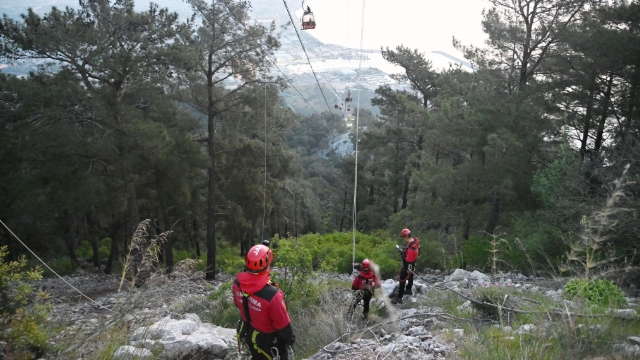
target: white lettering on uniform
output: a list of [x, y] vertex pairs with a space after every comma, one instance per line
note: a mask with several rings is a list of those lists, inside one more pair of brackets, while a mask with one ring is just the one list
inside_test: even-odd
[[249, 299], [253, 304], [259, 308], [261, 308], [261, 303], [258, 301], [251, 297]]

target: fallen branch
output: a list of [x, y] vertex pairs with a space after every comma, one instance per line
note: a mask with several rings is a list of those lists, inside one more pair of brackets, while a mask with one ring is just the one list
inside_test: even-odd
[[494, 304], [476, 300], [458, 292], [450, 288], [446, 289], [449, 290], [470, 301], [473, 303], [483, 306], [487, 306], [492, 307], [498, 309], [505, 310], [509, 312], [519, 313], [524, 314], [530, 314], [535, 312], [523, 311], [525, 310], [516, 309], [505, 307], [498, 307], [500, 306]]
[[[640, 320], [637, 316], [635, 318], [631, 318], [620, 315], [612, 314], [589, 314], [575, 313], [563, 310], [557, 309], [557, 308], [552, 311], [526, 311], [518, 309], [509, 308], [501, 307], [501, 309], [511, 312], [523, 314], [549, 314], [557, 316], [562, 316], [589, 317], [611, 317], [626, 320], [632, 320], [636, 321]], [[472, 302], [479, 305], [492, 307], [497, 309], [500, 307], [494, 304], [478, 301], [473, 299], [450, 288], [445, 288]]]
[[536, 300], [531, 299], [524, 297], [522, 297], [522, 299], [533, 303], [540, 304], [542, 303]]

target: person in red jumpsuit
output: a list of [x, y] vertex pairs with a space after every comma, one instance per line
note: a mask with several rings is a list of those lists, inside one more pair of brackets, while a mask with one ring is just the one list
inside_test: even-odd
[[400, 247], [399, 250], [401, 253], [403, 263], [400, 271], [399, 282], [399, 290], [396, 298], [392, 299], [392, 304], [402, 304], [403, 300], [402, 299], [405, 293], [405, 285], [406, 287], [406, 294], [410, 295], [414, 294], [411, 289], [413, 284], [413, 275], [415, 268], [415, 263], [418, 256], [419, 248], [419, 240], [411, 236], [411, 232], [408, 228], [401, 231], [401, 237], [405, 240], [407, 245], [404, 248]]
[[245, 270], [237, 275], [233, 283], [233, 296], [235, 305], [239, 308], [241, 318], [238, 324], [237, 333], [238, 339], [246, 345], [250, 352], [252, 360], [289, 360], [287, 346], [293, 346], [295, 339], [289, 315], [286, 308], [282, 291], [270, 283], [271, 266], [273, 262], [273, 254], [269, 247], [262, 245], [256, 245], [249, 250], [245, 259]]
[[350, 310], [351, 314], [354, 310], [361, 298], [364, 302], [364, 306], [363, 315], [365, 319], [368, 318], [369, 309], [370, 302], [374, 294], [374, 290], [381, 287], [381, 283], [379, 279], [371, 269], [371, 263], [369, 259], [364, 259], [361, 264], [360, 273], [354, 279], [352, 285], [352, 290], [357, 291], [356, 296], [356, 300]]

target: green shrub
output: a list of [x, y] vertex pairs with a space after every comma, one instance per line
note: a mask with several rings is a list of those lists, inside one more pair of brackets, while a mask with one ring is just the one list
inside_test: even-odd
[[461, 250], [462, 254], [462, 259], [466, 265], [475, 267], [484, 270], [490, 268], [491, 258], [491, 244], [489, 238], [483, 238], [479, 236], [471, 236], [469, 240], [464, 242]]
[[42, 278], [42, 270], [38, 267], [29, 270], [25, 269], [27, 263], [24, 257], [17, 261], [8, 262], [4, 259], [8, 255], [7, 246], [1, 246], [0, 251], [0, 341], [4, 341], [11, 345], [10, 350], [17, 359], [38, 358], [42, 356], [47, 348], [49, 336], [47, 331], [42, 325], [46, 320], [50, 309], [49, 305], [42, 304], [40, 300], [46, 299], [47, 295], [42, 292], [34, 293], [33, 283]]
[[624, 303], [624, 294], [621, 289], [612, 282], [604, 279], [589, 280], [576, 278], [569, 281], [564, 288], [564, 296], [569, 299], [572, 299], [576, 297], [582, 298], [591, 305], [600, 305], [607, 306], [614, 305], [619, 306]]
[[[90, 263], [94, 262], [93, 261], [93, 249], [89, 241], [84, 240], [80, 242], [75, 251], [77, 258], [84, 260]], [[111, 238], [104, 238], [98, 242], [98, 252], [100, 260], [103, 264], [108, 259], [110, 252], [111, 242]]]
[[[352, 233], [334, 232], [326, 235], [308, 234], [298, 238], [300, 243], [310, 256], [311, 266], [314, 271], [331, 271], [346, 274], [350, 274], [352, 270], [353, 255], [352, 251]], [[399, 265], [401, 260], [395, 249], [396, 242], [381, 232], [373, 234], [364, 234], [356, 232], [356, 262], [360, 262], [367, 257], [380, 267], [380, 273], [382, 277], [391, 277], [397, 275]], [[294, 240], [276, 238], [271, 241], [285, 244]], [[276, 252], [276, 267], [279, 260], [279, 248]], [[418, 261], [425, 260], [419, 257]]]
[[225, 327], [234, 327], [240, 318], [239, 311], [234, 302], [231, 291], [232, 287], [232, 280], [223, 284], [209, 295], [208, 299], [213, 302], [211, 313], [211, 321], [213, 324]]
[[[239, 250], [237, 246], [230, 246], [227, 242], [221, 241], [218, 245], [216, 253], [216, 260], [217, 268], [229, 274], [236, 274], [244, 269], [244, 260], [239, 254]], [[203, 264], [206, 264], [206, 254], [203, 254], [204, 258]]]
[[177, 263], [183, 260], [192, 258], [192, 253], [191, 255], [190, 251], [184, 250], [175, 250], [174, 248], [173, 253], [174, 259], [174, 263]]
[[[487, 283], [475, 285], [467, 295], [473, 299], [482, 303], [491, 304], [496, 306], [485, 305], [478, 303], [473, 303], [474, 308], [482, 315], [489, 318], [498, 319], [503, 319], [508, 311], [503, 311], [503, 308], [507, 308], [511, 309], [518, 308], [518, 304], [517, 297], [512, 296], [515, 290], [510, 284]], [[512, 314], [506, 318], [511, 319], [516, 314]]]
[[[54, 271], [60, 275], [68, 275], [72, 274], [76, 271], [77, 267], [75, 263], [67, 256], [59, 258], [49, 261], [48, 264]], [[42, 276], [49, 277], [55, 276], [49, 269], [45, 269]]]
[[272, 277], [279, 285], [285, 295], [288, 306], [292, 309], [299, 309], [308, 307], [316, 302], [318, 295], [316, 286], [310, 283], [314, 270], [312, 266], [312, 252], [310, 248], [300, 240], [280, 241], [275, 258], [275, 264], [278, 268], [272, 272]]

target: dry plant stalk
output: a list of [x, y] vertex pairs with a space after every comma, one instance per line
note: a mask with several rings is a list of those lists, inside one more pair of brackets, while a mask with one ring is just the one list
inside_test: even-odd
[[118, 293], [120, 293], [125, 280], [128, 274], [131, 280], [131, 287], [135, 287], [139, 281], [144, 280], [152, 273], [157, 271], [157, 265], [159, 261], [158, 255], [160, 247], [167, 239], [171, 235], [172, 231], [167, 231], [150, 238], [147, 230], [151, 221], [150, 219], [144, 219], [138, 226], [132, 237], [123, 265], [122, 274]]
[[[613, 181], [610, 185], [611, 192], [601, 210], [594, 211], [590, 216], [583, 216], [581, 220], [582, 232], [578, 235], [579, 240], [570, 244], [570, 250], [566, 256], [566, 261], [560, 268], [561, 272], [571, 271], [578, 274], [582, 272], [583, 279], [592, 279], [604, 274], [603, 269], [612, 266], [616, 268], [613, 264], [620, 259], [613, 254], [610, 247], [610, 236], [606, 233], [613, 229], [617, 223], [614, 216], [621, 212], [628, 211], [628, 209], [616, 206], [620, 201], [626, 197], [624, 190], [627, 186], [633, 183], [627, 180], [627, 173], [630, 165], [626, 165], [621, 177]], [[601, 274], [594, 274], [598, 272], [599, 270]]]
[[503, 251], [498, 247], [502, 243], [506, 244], [511, 250], [509, 243], [505, 239], [501, 238], [501, 233], [500, 235], [492, 234], [488, 234], [493, 238], [490, 242], [492, 248], [487, 251], [491, 252], [491, 259], [492, 275], [496, 275], [498, 271], [497, 266], [499, 262], [506, 262], [498, 257], [498, 252]]

